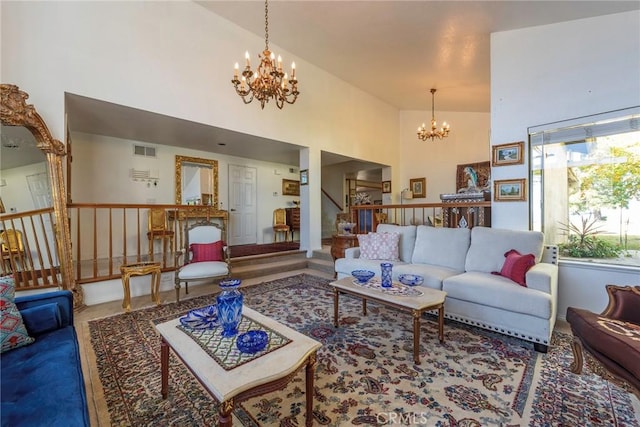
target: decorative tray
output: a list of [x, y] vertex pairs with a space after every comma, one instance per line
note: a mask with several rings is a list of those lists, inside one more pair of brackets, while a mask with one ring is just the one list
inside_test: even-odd
[[393, 282], [391, 287], [382, 287], [380, 278], [375, 277], [364, 283], [360, 283], [357, 279], [353, 279], [353, 284], [359, 286], [377, 290], [386, 293], [393, 295], [400, 296], [420, 296], [424, 293], [414, 287], [407, 286], [398, 282]]

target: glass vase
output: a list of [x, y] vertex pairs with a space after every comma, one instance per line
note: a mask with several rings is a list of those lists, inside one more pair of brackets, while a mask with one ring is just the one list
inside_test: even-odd
[[242, 317], [243, 295], [238, 289], [241, 283], [241, 279], [227, 279], [221, 281], [219, 285], [223, 291], [216, 297], [217, 304], [218, 320], [223, 330], [222, 337], [232, 337], [238, 334], [238, 326]]
[[381, 268], [381, 286], [385, 288], [389, 288], [392, 287], [392, 270], [393, 264], [391, 263], [382, 263], [380, 264]]

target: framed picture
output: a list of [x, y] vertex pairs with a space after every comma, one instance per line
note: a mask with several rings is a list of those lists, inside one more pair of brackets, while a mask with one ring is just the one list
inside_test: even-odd
[[383, 181], [382, 184], [382, 193], [391, 193], [391, 181]]
[[426, 198], [426, 178], [417, 178], [415, 179], [410, 179], [410, 188], [413, 193], [413, 198]]
[[457, 165], [456, 172], [456, 192], [460, 192], [460, 190], [465, 190], [473, 192], [479, 191], [490, 190], [490, 185], [491, 166], [490, 161], [484, 161]]
[[494, 180], [494, 201], [526, 201], [526, 179], [522, 179], [500, 180]]
[[523, 153], [524, 141], [519, 141], [498, 145], [494, 145], [492, 148], [492, 166], [502, 166], [519, 164], [523, 164]]
[[300, 173], [300, 185], [308, 185], [308, 170], [301, 170]]
[[282, 195], [287, 196], [299, 196], [300, 194], [300, 182], [295, 180], [282, 179]]

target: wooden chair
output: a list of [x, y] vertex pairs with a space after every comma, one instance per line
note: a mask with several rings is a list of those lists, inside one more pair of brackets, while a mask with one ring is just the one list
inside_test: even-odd
[[3, 269], [6, 272], [14, 271], [13, 265], [19, 266], [25, 258], [24, 245], [23, 243], [22, 232], [18, 230], [8, 229], [0, 232], [1, 249]]
[[176, 292], [176, 301], [179, 302], [181, 282], [185, 283], [186, 294], [188, 294], [188, 281], [228, 277], [231, 273], [230, 255], [226, 243], [226, 226], [207, 220], [185, 226], [185, 238], [184, 249], [176, 254], [175, 288]]
[[277, 237], [279, 233], [284, 233], [284, 241], [287, 241], [287, 237], [290, 231], [290, 226], [286, 222], [286, 211], [284, 208], [274, 209], [273, 217], [273, 221], [274, 241], [275, 242], [277, 241]]
[[162, 240], [163, 258], [166, 262], [167, 246], [167, 242], [169, 242], [169, 248], [173, 250], [174, 231], [169, 229], [167, 219], [166, 211], [162, 208], [150, 208], [148, 215], [148, 231], [147, 235], [149, 243], [149, 249], [148, 249], [150, 260], [154, 261], [154, 243], [156, 239]]

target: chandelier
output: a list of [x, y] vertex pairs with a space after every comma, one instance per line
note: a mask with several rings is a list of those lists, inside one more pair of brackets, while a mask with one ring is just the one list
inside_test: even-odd
[[442, 139], [448, 136], [450, 129], [450, 125], [444, 122], [442, 127], [439, 129], [437, 129], [437, 123], [435, 119], [434, 108], [434, 96], [436, 89], [432, 88], [430, 91], [432, 95], [432, 115], [431, 126], [429, 130], [424, 123], [419, 127], [417, 132], [418, 138], [424, 141], [429, 139], [433, 140], [438, 139]]
[[265, 0], [265, 49], [259, 57], [260, 63], [255, 72], [251, 70], [249, 52], [245, 53], [246, 64], [239, 81], [239, 64], [235, 64], [234, 77], [232, 81], [237, 93], [243, 100], [245, 104], [251, 103], [254, 98], [259, 101], [262, 109], [270, 99], [274, 99], [278, 108], [282, 110], [284, 103], [293, 104], [299, 95], [297, 88], [297, 81], [295, 73], [295, 62], [292, 62], [291, 78], [282, 71], [282, 59], [278, 55], [277, 62], [273, 53], [269, 50], [268, 27], [268, 4]]

